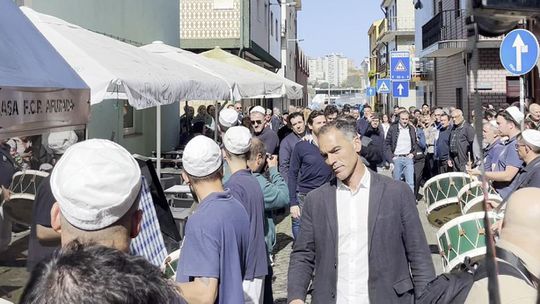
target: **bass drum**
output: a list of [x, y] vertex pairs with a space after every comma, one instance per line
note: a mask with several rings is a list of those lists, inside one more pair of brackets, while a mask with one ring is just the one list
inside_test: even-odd
[[465, 185], [473, 182], [473, 178], [467, 174], [459, 172], [452, 172], [450, 173], [440, 174], [427, 181], [424, 187], [424, 195], [427, 206], [427, 211], [426, 211], [428, 220], [433, 226], [440, 227], [449, 221], [463, 214], [458, 203], [459, 202], [458, 195], [459, 190]]

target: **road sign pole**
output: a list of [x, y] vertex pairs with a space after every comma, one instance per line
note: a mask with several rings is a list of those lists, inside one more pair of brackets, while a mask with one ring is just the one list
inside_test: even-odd
[[[525, 75], [521, 75], [523, 76], [520, 76], [520, 109], [521, 113], [525, 113]], [[521, 130], [524, 130], [525, 119], [524, 118], [521, 122]]]

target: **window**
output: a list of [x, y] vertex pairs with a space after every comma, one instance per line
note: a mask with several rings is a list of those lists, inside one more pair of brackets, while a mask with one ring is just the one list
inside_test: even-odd
[[271, 34], [273, 37], [274, 33], [274, 29], [272, 21], [274, 20], [273, 13], [272, 11], [270, 14], [270, 23], [269, 23], [271, 30]]
[[461, 0], [454, 0], [455, 4], [455, 6], [454, 6], [456, 10], [455, 18], [457, 18], [461, 17]]
[[260, 21], [261, 21], [260, 16], [260, 4], [261, 0], [256, 0], [256, 10], [257, 20]]
[[519, 102], [520, 98], [520, 82], [519, 77], [507, 77], [506, 80], [506, 100], [508, 104], [511, 104], [515, 102]]
[[123, 125], [124, 135], [134, 134], [135, 132], [135, 111], [133, 107], [129, 104], [127, 100], [125, 100], [123, 106]]
[[276, 18], [275, 23], [275, 34], [276, 32], [275, 38], [277, 42], [278, 40], [278, 35], [279, 37], [278, 32], [279, 34], [278, 26], [278, 22]]
[[461, 109], [463, 109], [463, 89], [461, 88], [456, 88], [456, 97], [455, 95], [456, 101], [456, 108]]

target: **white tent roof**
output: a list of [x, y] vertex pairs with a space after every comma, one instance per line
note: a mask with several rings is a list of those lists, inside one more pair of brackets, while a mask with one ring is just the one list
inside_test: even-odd
[[19, 8], [10, 0], [0, 0], [0, 137], [39, 134], [45, 129], [81, 126], [87, 123], [89, 115], [89, 107], [90, 91], [87, 85], [23, 14]]
[[90, 86], [92, 93], [91, 104], [100, 103], [105, 98], [112, 96], [106, 92], [125, 92], [131, 105], [139, 109], [186, 100], [225, 100], [231, 97], [231, 89], [225, 81], [191, 66], [156, 55], [139, 48], [82, 28], [52, 16], [41, 14], [23, 6], [21, 9], [47, 39], [86, 82]]
[[234, 88], [235, 99], [246, 98], [279, 97], [283, 96], [282, 89], [283, 82], [275, 79], [274, 77], [268, 77], [263, 74], [254, 72], [226, 64], [182, 49], [167, 45], [160, 41], [140, 47], [153, 53], [161, 55], [176, 61], [185, 63], [212, 74], [228, 82], [230, 86]]
[[290, 99], [299, 99], [303, 97], [303, 86], [295, 82], [274, 73], [248, 61], [227, 52], [218, 47], [214, 48], [214, 49], [201, 53], [201, 55], [214, 60], [233, 66], [261, 74], [269, 78], [282, 83], [282, 90], [281, 95], [287, 96]]

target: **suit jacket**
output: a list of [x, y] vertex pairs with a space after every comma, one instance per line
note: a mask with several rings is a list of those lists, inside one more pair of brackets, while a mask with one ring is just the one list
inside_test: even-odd
[[[370, 171], [371, 175], [370, 196], [368, 216], [369, 276], [368, 282], [370, 303], [413, 303], [415, 295], [420, 296], [427, 283], [436, 277], [426, 239], [415, 204], [415, 198], [408, 185]], [[307, 194], [301, 219], [300, 232], [293, 248], [288, 273], [288, 300], [305, 299], [307, 289], [313, 275], [312, 304], [325, 304], [336, 303], [338, 248], [338, 232], [336, 200], [336, 179], [329, 182]]]

